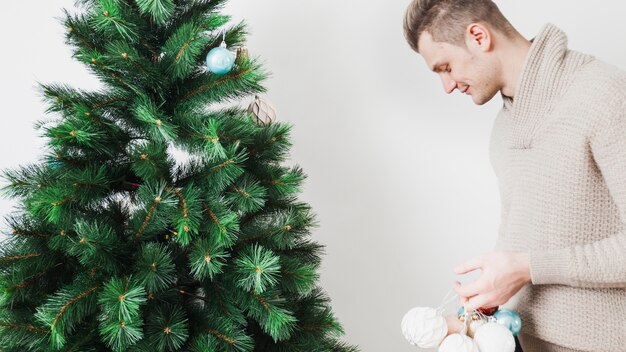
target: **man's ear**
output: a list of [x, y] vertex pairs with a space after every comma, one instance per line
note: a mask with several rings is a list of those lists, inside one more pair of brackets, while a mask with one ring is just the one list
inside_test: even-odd
[[468, 49], [475, 49], [486, 52], [491, 50], [493, 45], [492, 40], [493, 38], [490, 30], [484, 24], [478, 23], [472, 23], [467, 26], [465, 34], [466, 42]]

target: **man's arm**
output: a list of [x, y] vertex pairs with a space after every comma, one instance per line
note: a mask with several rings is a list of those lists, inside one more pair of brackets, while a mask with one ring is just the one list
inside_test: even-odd
[[[553, 250], [537, 250], [529, 252], [531, 279], [533, 284], [561, 284], [580, 287], [626, 287], [626, 230], [601, 240], [571, 247]], [[598, 127], [595, 134], [591, 136], [590, 143], [593, 157], [619, 210], [622, 223], [626, 223], [626, 103], [622, 103], [617, 115], [607, 117]]]

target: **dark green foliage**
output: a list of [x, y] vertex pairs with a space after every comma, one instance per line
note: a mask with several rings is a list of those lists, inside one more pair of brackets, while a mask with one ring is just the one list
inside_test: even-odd
[[147, 336], [150, 344], [155, 350], [160, 352], [165, 351], [174, 351], [180, 349], [189, 337], [188, 320], [184, 311], [178, 306], [157, 307], [148, 319]]
[[140, 340], [143, 336], [143, 329], [142, 331], [143, 320], [141, 316], [140, 308], [146, 301], [146, 292], [143, 285], [137, 283], [130, 278], [112, 278], [105, 285], [99, 295], [98, 302], [101, 308], [100, 325], [100, 333], [104, 342], [115, 351], [125, 351], [129, 346], [134, 344]]
[[173, 0], [137, 0], [136, 2], [142, 14], [147, 14], [157, 23], [162, 24], [166, 22], [169, 18], [173, 12], [175, 8], [175, 4]]
[[136, 266], [136, 275], [139, 282], [145, 287], [147, 291], [152, 293], [159, 292], [169, 287], [173, 282], [175, 278], [174, 274], [175, 268], [171, 258], [171, 255], [163, 244], [157, 243], [146, 243], [141, 249]]
[[[6, 216], [10, 237], [0, 245], [0, 351], [120, 351], [275, 352], [357, 351], [339, 340], [344, 331], [331, 312], [330, 301], [316, 284], [323, 247], [309, 238], [316, 221], [309, 206], [296, 200], [305, 177], [301, 168], [281, 165], [288, 156], [290, 124], [279, 122], [259, 126], [239, 104], [217, 109], [212, 104], [224, 105], [265, 91], [262, 82], [268, 76], [255, 57], [239, 56], [232, 71], [221, 76], [204, 71], [204, 56], [224, 39], [231, 50], [245, 44], [246, 26], [241, 23], [228, 27], [229, 17], [218, 13], [226, 0], [77, 0], [78, 13], [66, 12], [60, 20], [67, 29], [66, 37], [75, 57], [103, 82], [105, 88], [92, 93], [57, 83], [39, 83], [50, 117], [35, 125], [48, 143], [42, 161], [4, 171], [2, 193], [21, 202], [17, 212]], [[176, 153], [186, 155], [178, 163]]]

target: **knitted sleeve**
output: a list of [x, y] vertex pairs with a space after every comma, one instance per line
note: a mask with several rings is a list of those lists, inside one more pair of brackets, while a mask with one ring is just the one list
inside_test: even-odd
[[[579, 287], [599, 288], [626, 287], [626, 230], [598, 241], [555, 250], [541, 250], [529, 252], [531, 279], [533, 284], [561, 284]], [[623, 103], [617, 114], [608, 118], [600, 124], [595, 135], [589, 139], [593, 157], [605, 181], [614, 202], [619, 210], [622, 223], [626, 223], [626, 104]]]

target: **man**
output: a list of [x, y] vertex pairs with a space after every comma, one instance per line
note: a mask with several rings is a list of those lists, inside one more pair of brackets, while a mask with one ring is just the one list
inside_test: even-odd
[[441, 77], [444, 89], [448, 94], [456, 90], [470, 95], [475, 104], [482, 106], [500, 92], [504, 104], [494, 122], [490, 143], [490, 159], [499, 182], [502, 214], [495, 250], [456, 266], [455, 272], [460, 275], [480, 268], [479, 279], [466, 284], [454, 283], [454, 288], [468, 311], [482, 307], [493, 307], [506, 304], [520, 314], [523, 324], [518, 340], [525, 352], [575, 351], [626, 351], [626, 73], [589, 55], [567, 49], [567, 36], [553, 24], [547, 23], [532, 40], [527, 40], [515, 29], [491, 0], [413, 0], [407, 10], [404, 25], [406, 39], [412, 48], [422, 56], [429, 68]]

